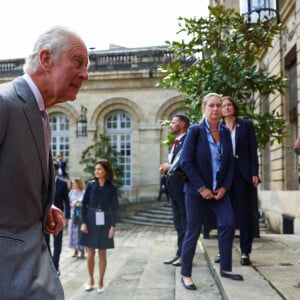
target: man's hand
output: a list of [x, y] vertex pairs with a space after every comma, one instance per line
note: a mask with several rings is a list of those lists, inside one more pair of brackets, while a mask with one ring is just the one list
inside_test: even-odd
[[163, 163], [162, 165], [161, 163], [159, 170], [161, 174], [164, 174], [170, 169], [171, 165], [172, 164], [167, 163]]
[[49, 234], [51, 234], [58, 235], [59, 233], [62, 229], [64, 224], [63, 219], [63, 213], [60, 209], [53, 205], [52, 205], [48, 213], [47, 220], [46, 219], [45, 229], [44, 231]]

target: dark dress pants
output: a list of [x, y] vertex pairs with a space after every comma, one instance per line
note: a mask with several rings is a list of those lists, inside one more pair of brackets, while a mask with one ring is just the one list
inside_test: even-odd
[[251, 182], [246, 182], [242, 177], [236, 169], [235, 174], [230, 194], [234, 213], [237, 226], [240, 231], [240, 245], [241, 253], [247, 254], [251, 254], [253, 239], [254, 219], [253, 215], [255, 214], [255, 205], [254, 201], [256, 201], [255, 194], [255, 189]]
[[183, 242], [186, 230], [186, 217], [185, 196], [183, 190], [184, 187], [184, 183], [181, 183], [177, 181], [170, 179], [168, 181], [168, 185], [169, 193], [171, 198], [171, 202], [173, 214], [173, 218], [174, 226], [176, 230], [177, 234], [177, 244], [178, 248], [177, 249], [176, 256], [181, 256]]
[[198, 241], [205, 216], [208, 209], [212, 209], [217, 218], [218, 234], [218, 243], [220, 254], [220, 270], [228, 271], [232, 271], [232, 246], [234, 235], [235, 226], [233, 213], [230, 199], [228, 193], [226, 193], [223, 199], [218, 201], [209, 200], [205, 200], [199, 195], [186, 194], [185, 200], [187, 216], [187, 227], [182, 249], [181, 262], [182, 263], [181, 272], [183, 276], [191, 277], [192, 273], [192, 265]]
[[54, 246], [53, 256], [52, 253], [50, 245], [50, 236], [49, 234], [45, 234], [45, 238], [50, 254], [52, 257], [53, 262], [56, 269], [57, 270], [59, 270], [59, 261], [62, 248], [62, 242], [63, 234], [63, 230], [61, 230], [59, 234], [55, 236], [53, 234]]

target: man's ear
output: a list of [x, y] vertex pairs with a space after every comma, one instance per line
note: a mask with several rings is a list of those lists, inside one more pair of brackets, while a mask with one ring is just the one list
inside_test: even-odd
[[40, 64], [42, 68], [43, 68], [45, 72], [50, 72], [51, 70], [51, 66], [52, 66], [51, 62], [52, 62], [51, 58], [51, 54], [50, 50], [46, 49], [45, 49], [41, 51], [39, 56], [40, 60]]

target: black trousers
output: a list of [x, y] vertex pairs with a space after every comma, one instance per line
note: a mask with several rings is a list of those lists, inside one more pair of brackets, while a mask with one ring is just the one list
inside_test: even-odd
[[167, 181], [169, 193], [171, 198], [171, 202], [173, 214], [173, 218], [174, 226], [176, 230], [177, 234], [177, 244], [178, 248], [176, 254], [176, 256], [181, 256], [183, 242], [186, 230], [187, 216], [186, 218], [185, 196], [183, 191], [184, 185], [184, 183], [178, 182], [174, 180], [170, 179]]
[[255, 189], [251, 182], [246, 182], [239, 173], [236, 167], [232, 186], [230, 192], [230, 196], [232, 203], [233, 211], [235, 216], [236, 228], [239, 228], [240, 232], [240, 247], [241, 253], [249, 254], [251, 253], [254, 234], [254, 230], [255, 226], [254, 221], [254, 215], [256, 215], [256, 211], [257, 207], [255, 201], [257, 201], [257, 197], [255, 197]]
[[61, 230], [61, 231], [57, 236], [53, 235], [54, 247], [53, 256], [52, 253], [50, 243], [50, 235], [45, 233], [45, 237], [46, 243], [54, 264], [56, 270], [59, 270], [59, 264], [60, 256], [62, 248], [62, 242], [63, 234], [63, 230]]

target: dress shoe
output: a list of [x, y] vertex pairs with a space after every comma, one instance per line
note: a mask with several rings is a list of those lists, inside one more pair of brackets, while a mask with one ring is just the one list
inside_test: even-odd
[[234, 280], [241, 281], [243, 280], [243, 276], [239, 274], [229, 273], [225, 273], [225, 272], [221, 270], [220, 273], [221, 276], [227, 278]]
[[187, 285], [189, 284], [185, 284], [184, 280], [181, 276], [181, 281], [184, 287], [189, 290], [196, 290], [197, 289], [195, 285], [196, 284], [192, 284], [194, 283]]
[[216, 263], [220, 263], [220, 254], [218, 254], [215, 258], [214, 262]]
[[176, 256], [171, 259], [166, 260], [165, 259], [164, 264], [171, 264], [175, 262], [175, 261], [179, 259], [179, 256]]
[[176, 266], [181, 266], [181, 260], [180, 256], [177, 260], [172, 263], [173, 266], [178, 267]]
[[242, 254], [240, 261], [240, 264], [244, 266], [251, 265], [251, 263], [249, 255], [245, 254]]

